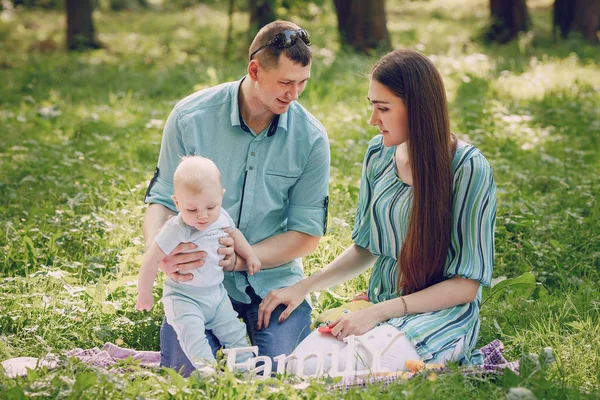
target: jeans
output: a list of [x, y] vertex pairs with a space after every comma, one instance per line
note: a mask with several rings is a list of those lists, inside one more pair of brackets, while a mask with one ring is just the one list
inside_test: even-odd
[[[310, 334], [311, 314], [311, 306], [305, 301], [296, 308], [282, 324], [278, 322], [279, 315], [285, 310], [286, 305], [279, 305], [271, 314], [268, 328], [257, 329], [258, 313], [258, 307], [262, 299], [255, 294], [252, 288], [248, 285], [247, 292], [251, 299], [251, 303], [247, 304], [231, 299], [234, 310], [238, 313], [246, 325], [247, 332], [253, 346], [258, 346], [260, 356], [268, 356], [272, 358], [282, 354], [290, 355], [298, 344]], [[181, 348], [175, 332], [172, 326], [168, 324], [165, 317], [162, 324], [160, 332], [161, 366], [172, 368], [178, 371], [184, 376], [188, 376], [194, 371], [194, 367]], [[222, 346], [212, 332], [207, 330], [206, 335], [213, 354]], [[273, 362], [273, 370], [276, 369], [277, 362]]]

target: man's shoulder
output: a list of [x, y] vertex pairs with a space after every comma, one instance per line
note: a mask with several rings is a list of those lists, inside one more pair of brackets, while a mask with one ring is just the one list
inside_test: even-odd
[[296, 119], [303, 124], [305, 124], [308, 131], [317, 136], [322, 136], [327, 137], [326, 129], [317, 118], [312, 115], [304, 106], [297, 102], [293, 102], [290, 107], [289, 110], [290, 117]]
[[221, 84], [203, 89], [192, 94], [177, 102], [174, 108], [174, 112], [178, 112], [179, 116], [183, 116], [195, 112], [209, 111], [214, 107], [220, 106], [231, 102], [231, 96], [234, 88], [239, 82], [235, 81]]

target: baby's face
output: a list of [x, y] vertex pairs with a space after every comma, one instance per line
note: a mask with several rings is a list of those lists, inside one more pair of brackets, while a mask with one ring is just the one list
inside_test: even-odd
[[210, 225], [218, 220], [220, 213], [223, 196], [223, 189], [219, 187], [205, 187], [200, 193], [184, 188], [175, 191], [174, 199], [177, 208], [180, 212], [185, 223], [199, 230], [203, 230]]

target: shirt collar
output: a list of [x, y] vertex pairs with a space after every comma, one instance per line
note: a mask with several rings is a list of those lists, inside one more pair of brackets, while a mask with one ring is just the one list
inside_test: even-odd
[[[241, 86], [244, 80], [248, 76], [244, 76], [239, 82], [238, 84], [233, 85], [231, 100], [231, 112], [230, 117], [232, 126], [239, 126], [246, 132], [250, 133], [251, 131], [243, 119], [239, 105], [238, 97]], [[277, 132], [278, 128], [281, 128], [287, 132], [288, 109], [285, 113], [275, 116], [269, 126], [267, 133], [267, 137], [271, 137]]]

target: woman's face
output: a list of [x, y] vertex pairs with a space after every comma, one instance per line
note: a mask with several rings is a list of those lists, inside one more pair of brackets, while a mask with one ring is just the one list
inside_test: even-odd
[[373, 109], [369, 124], [378, 127], [383, 137], [383, 144], [387, 147], [397, 146], [407, 141], [409, 128], [407, 110], [402, 99], [396, 95], [384, 85], [375, 80], [371, 79], [368, 94], [368, 98], [373, 106]]

